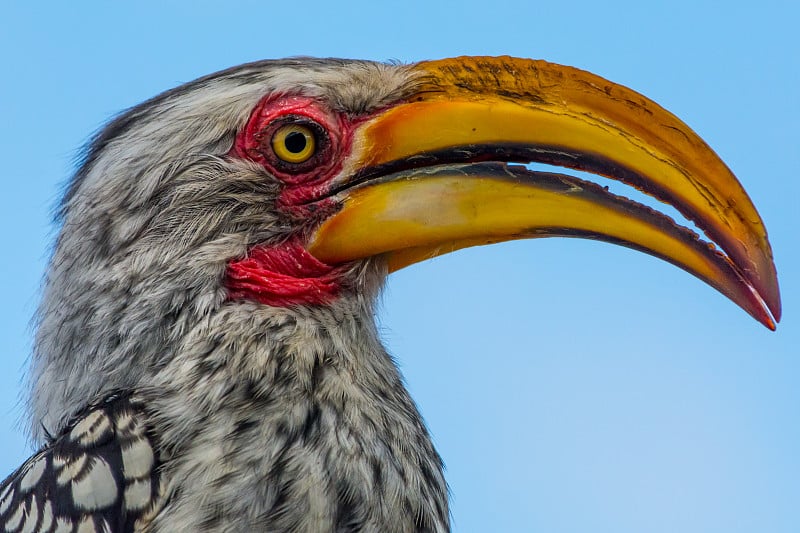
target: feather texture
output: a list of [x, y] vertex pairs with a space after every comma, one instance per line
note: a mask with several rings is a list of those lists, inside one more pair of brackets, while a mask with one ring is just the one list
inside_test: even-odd
[[136, 402], [125, 396], [112, 396], [82, 412], [67, 428], [0, 485], [0, 529], [5, 532], [46, 533], [132, 532], [138, 530], [149, 521], [157, 507], [160, 493], [156, 454], [146, 423], [145, 415]]
[[[387, 272], [381, 259], [360, 261], [342, 270], [344, 291], [328, 306], [275, 307], [229, 298], [223, 283], [228, 262], [263, 244], [278, 245], [303, 232], [305, 221], [288, 216], [276, 206], [283, 183], [253, 162], [229, 156], [234, 138], [257, 103], [267, 95], [299, 94], [353, 118], [404, 98], [416, 85], [415, 75], [405, 66], [341, 60], [296, 59], [253, 63], [211, 75], [169, 91], [122, 114], [96, 136], [67, 191], [59, 216], [61, 226], [45, 282], [31, 371], [30, 432], [41, 443], [46, 432], [60, 435], [4, 483], [6, 509], [0, 516], [8, 530], [47, 531], [45, 518], [69, 531], [338, 531], [440, 532], [449, 530], [447, 495], [441, 460], [389, 354], [382, 347], [374, 320], [374, 306]], [[129, 416], [142, 431], [129, 439], [123, 431]], [[85, 407], [114, 393], [116, 400]]]

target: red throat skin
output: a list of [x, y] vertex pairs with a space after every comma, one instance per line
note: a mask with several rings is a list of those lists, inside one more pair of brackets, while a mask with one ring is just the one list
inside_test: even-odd
[[323, 305], [332, 303], [340, 293], [342, 268], [328, 265], [314, 258], [298, 240], [291, 240], [279, 246], [272, 247], [258, 246], [251, 249], [247, 257], [231, 261], [228, 265], [225, 282], [228, 292], [228, 300], [245, 299], [276, 307], [288, 307], [298, 305]]

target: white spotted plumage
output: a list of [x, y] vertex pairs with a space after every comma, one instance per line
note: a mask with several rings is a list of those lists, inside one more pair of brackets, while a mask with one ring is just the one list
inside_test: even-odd
[[[0, 494], [0, 531], [20, 533], [134, 531], [158, 505], [158, 476], [152, 443], [144, 430], [145, 415], [130, 398], [113, 396], [87, 410], [16, 472], [3, 482]], [[136, 476], [125, 475], [125, 469], [135, 472]], [[121, 525], [113, 530], [110, 524]], [[132, 427], [139, 429], [131, 433]]]
[[70, 433], [70, 440], [77, 441], [83, 446], [87, 446], [100, 443], [109, 436], [111, 429], [110, 422], [107, 416], [101, 411], [94, 411], [89, 414], [74, 427]]
[[46, 460], [44, 457], [40, 457], [31, 463], [20, 481], [19, 488], [23, 492], [29, 490], [40, 480], [46, 466]]
[[80, 476], [73, 479], [71, 483], [72, 500], [76, 508], [82, 511], [94, 511], [108, 508], [119, 499], [119, 488], [110, 467], [102, 457], [88, 459], [89, 465], [87, 471]]

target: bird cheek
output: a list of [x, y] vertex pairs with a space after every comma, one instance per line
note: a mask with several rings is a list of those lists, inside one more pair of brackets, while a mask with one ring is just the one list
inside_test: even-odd
[[304, 222], [304, 226], [312, 228], [318, 226], [321, 222], [337, 212], [340, 208], [339, 202], [329, 197], [330, 185], [326, 182], [320, 183], [290, 186], [286, 186], [278, 196], [277, 205], [278, 210], [296, 220]]
[[316, 199], [323, 198], [327, 193], [330, 188], [329, 184], [325, 181], [321, 182], [315, 182], [300, 184], [286, 184], [279, 195], [278, 200], [278, 208], [284, 211], [292, 212], [296, 209], [300, 209], [304, 208], [306, 204]]

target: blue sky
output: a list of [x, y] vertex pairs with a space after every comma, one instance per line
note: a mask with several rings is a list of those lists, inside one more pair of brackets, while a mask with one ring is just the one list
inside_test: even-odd
[[387, 284], [379, 316], [383, 336], [400, 365], [447, 464], [455, 531], [662, 532], [796, 532], [800, 523], [800, 369], [799, 282], [800, 176], [800, 51], [795, 24], [800, 15], [791, 2], [720, 3], [677, 0], [670, 2], [364, 2], [163, 2], [130, 3], [38, 3], [5, 5], [0, 23], [0, 149], [3, 153], [0, 227], [2, 303], [0, 315], [0, 477], [11, 471], [30, 453], [19, 430], [20, 394], [31, 339], [30, 321], [54, 230], [49, 217], [81, 144], [110, 116], [159, 92], [212, 71], [258, 58], [310, 55], [410, 61], [466, 54], [531, 56], [584, 68], [640, 91], [678, 115], [700, 133], [737, 174], [767, 223], [782, 286], [785, 319], [772, 334], [719, 294], [682, 271], [650, 257], [611, 245], [575, 240], [538, 240], [463, 251], [396, 273]]

